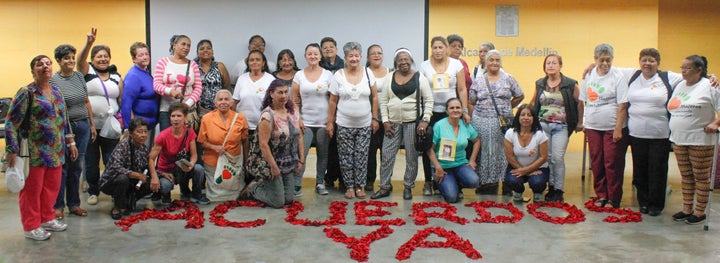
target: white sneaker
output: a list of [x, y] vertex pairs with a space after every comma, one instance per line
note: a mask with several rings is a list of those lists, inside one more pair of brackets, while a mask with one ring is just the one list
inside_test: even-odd
[[24, 234], [25, 237], [28, 238], [39, 241], [47, 240], [51, 235], [52, 234], [46, 231], [41, 227], [39, 227], [35, 229], [30, 231], [26, 231]]
[[321, 195], [328, 195], [329, 192], [326, 189], [326, 188], [324, 184], [317, 184], [316, 188], [316, 192]]
[[95, 195], [90, 195], [87, 200], [87, 203], [90, 205], [96, 205], [98, 202], [98, 197]]
[[41, 224], [41, 228], [42, 228], [47, 231], [59, 232], [64, 231], [67, 229], [67, 224], [61, 222], [56, 219], [52, 220]]

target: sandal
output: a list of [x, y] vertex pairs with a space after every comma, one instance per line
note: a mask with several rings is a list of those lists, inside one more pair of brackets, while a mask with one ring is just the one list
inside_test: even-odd
[[364, 190], [364, 187], [361, 187], [355, 190], [355, 196], [359, 199], [364, 199], [366, 198], [366, 194]]
[[262, 182], [262, 179], [258, 179], [260, 180], [254, 180], [252, 181], [248, 184], [246, 186], [240, 193], [237, 199], [240, 200], [251, 200], [252, 198], [252, 191], [254, 187]]
[[122, 216], [122, 215], [121, 211], [117, 208], [116, 207], [111, 210], [111, 218], [114, 220], [119, 220]]
[[345, 195], [345, 198], [348, 199], [353, 199], [355, 196], [354, 189], [352, 188], [347, 188]]
[[69, 209], [70, 214], [73, 214], [77, 216], [81, 216], [83, 217], [88, 215], [88, 212], [85, 210], [79, 207], [74, 207]]
[[55, 219], [59, 220], [63, 220], [64, 218], [64, 209], [55, 209]]
[[605, 207], [606, 203], [607, 205], [607, 200], [605, 199], [597, 199], [594, 203], [595, 206], [598, 207]]

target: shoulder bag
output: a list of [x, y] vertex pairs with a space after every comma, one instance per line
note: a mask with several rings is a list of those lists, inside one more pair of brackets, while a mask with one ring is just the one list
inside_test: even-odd
[[[432, 147], [433, 131], [433, 127], [429, 126], [425, 131], [424, 135], [419, 135], [416, 130], [415, 139], [415, 149], [420, 153], [424, 152], [428, 150]], [[420, 93], [421, 93], [419, 79], [419, 72], [416, 72], [413, 78], [418, 85], [416, 89], [416, 129], [422, 121], [422, 118], [424, 114], [424, 103], [421, 103], [422, 99]], [[394, 81], [394, 75], [393, 78]]]
[[506, 118], [500, 114], [495, 100], [494, 95], [490, 86], [487, 74], [484, 74], [485, 81], [495, 110], [499, 121], [500, 126], [503, 136], [509, 128], [509, 124]]
[[[225, 152], [219, 156], [214, 174], [213, 182], [220, 188], [228, 190], [240, 190], [242, 178], [243, 157], [242, 154], [235, 156]], [[224, 147], [233, 128], [239, 114], [236, 112], [222, 145]]]

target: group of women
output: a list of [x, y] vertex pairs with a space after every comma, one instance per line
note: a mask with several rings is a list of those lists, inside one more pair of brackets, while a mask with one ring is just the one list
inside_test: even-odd
[[[211, 40], [200, 40], [195, 61], [188, 58], [192, 40], [183, 34], [170, 39], [170, 56], [160, 59], [151, 74], [148, 46], [138, 41], [129, 48], [134, 65], [123, 79], [110, 60], [110, 47], [94, 44], [98, 30], [92, 29], [76, 64], [73, 46], [59, 45], [54, 56], [61, 69], [53, 75], [51, 59], [41, 55], [30, 61], [34, 82], [18, 92], [11, 107], [7, 127], [8, 162], [12, 165], [19, 151], [20, 140], [30, 138], [30, 177], [19, 199], [26, 238], [46, 240], [52, 231], [62, 231], [68, 226], [62, 222], [65, 205], [73, 215], [88, 215], [80, 206], [79, 189], [80, 173], [86, 172], [90, 205], [96, 204], [101, 191], [113, 197], [112, 219], [131, 213], [137, 199], [154, 192], [153, 200], [170, 203], [170, 191], [178, 183], [182, 198], [201, 204], [250, 197], [278, 209], [302, 194], [301, 182], [310, 145], [315, 145], [317, 155], [315, 191], [324, 196], [337, 177], [345, 198], [365, 198], [375, 182], [377, 150], [381, 150], [379, 189], [370, 196], [374, 199], [386, 197], [393, 191], [390, 181], [397, 151], [404, 144], [406, 156], [403, 199], [411, 200], [418, 167], [418, 155], [422, 155], [425, 182], [422, 193], [431, 196], [436, 188], [448, 203], [463, 199], [461, 188], [478, 188], [480, 193], [496, 194], [501, 181], [518, 202], [523, 200], [524, 182], [529, 182], [536, 203], [549, 185], [545, 201], [563, 201], [565, 171], [564, 156], [571, 133], [584, 130], [589, 141], [597, 207], [619, 207], [622, 194], [624, 158], [627, 145], [633, 145], [633, 182], [641, 212], [658, 216], [664, 207], [668, 156], [672, 140], [682, 175], [684, 208], [672, 218], [690, 223], [703, 222], [708, 193], [712, 147], [720, 120], [713, 116], [720, 109], [718, 92], [709, 83], [705, 57], [692, 56], [683, 61], [682, 74], [659, 72], [660, 54], [654, 49], [643, 49], [640, 54], [641, 70], [612, 68], [613, 48], [605, 43], [595, 47], [595, 62], [582, 84], [562, 74], [562, 58], [555, 53], [544, 58], [543, 66], [546, 76], [538, 80], [531, 104], [518, 106], [525, 96], [516, 79], [502, 69], [502, 55], [489, 43], [482, 43], [480, 65], [471, 71], [456, 53], [465, 44], [460, 36], [435, 37], [430, 41], [431, 57], [416, 67], [410, 50], [401, 47], [393, 53], [393, 70], [383, 67], [383, 48], [376, 44], [367, 48], [367, 65], [361, 65], [363, 49], [357, 41], [342, 45], [343, 59], [337, 53], [337, 43], [331, 37], [304, 47], [305, 68], [299, 69], [291, 50], [282, 50], [271, 74], [262, 36], [252, 36], [241, 71], [230, 74], [223, 63], [215, 61]], [[220, 159], [239, 158], [245, 166], [228, 177], [216, 178]], [[116, 118], [125, 124], [125, 136], [108, 135], [106, 123]], [[429, 136], [432, 146], [424, 153], [415, 148], [417, 136]], [[250, 160], [260, 160], [261, 169], [249, 169]], [[99, 166], [100, 156], [106, 168], [101, 176]], [[697, 191], [697, 205], [692, 204]]]

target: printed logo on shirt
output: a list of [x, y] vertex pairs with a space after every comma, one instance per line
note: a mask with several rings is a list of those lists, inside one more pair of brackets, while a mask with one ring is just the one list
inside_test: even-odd
[[256, 94], [260, 94], [264, 92], [264, 88], [260, 87], [258, 87], [256, 91]]
[[692, 97], [688, 94], [683, 92], [679, 92], [675, 94], [674, 94], [673, 98], [669, 101], [668, 105], [668, 109], [670, 110], [674, 110], [680, 107], [681, 106], [683, 101], [687, 101]]
[[[605, 89], [605, 88], [596, 83], [590, 83], [590, 87], [587, 88], [587, 92], [588, 98], [590, 101], [590, 102], [594, 102], [598, 100], [600, 96], [600, 94], [604, 93]], [[593, 88], [597, 89], [597, 92], [593, 90]]]
[[657, 84], [653, 84], [650, 88], [651, 90], [655, 90], [655, 89], [659, 88]]
[[530, 150], [529, 152], [529, 156], [533, 156], [537, 153], [533, 150]]
[[316, 92], [320, 92], [323, 88], [324, 87], [320, 84], [318, 84], [316, 88]]

